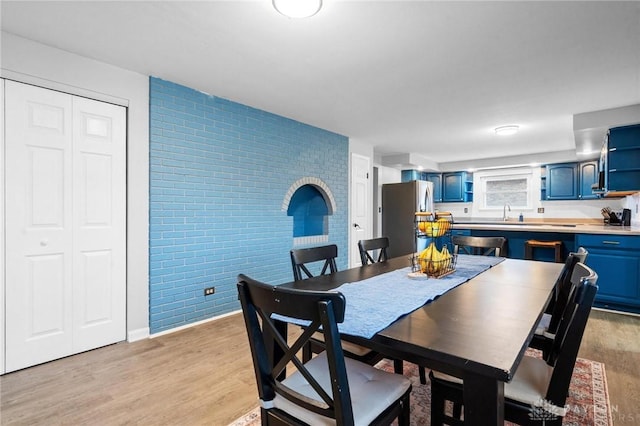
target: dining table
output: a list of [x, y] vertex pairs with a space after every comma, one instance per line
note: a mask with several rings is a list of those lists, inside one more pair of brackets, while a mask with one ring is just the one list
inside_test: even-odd
[[[563, 266], [559, 263], [504, 258], [468, 279], [463, 279], [442, 294], [422, 303], [416, 308], [400, 296], [409, 288], [440, 285], [439, 279], [410, 280], [411, 256], [401, 256], [385, 261], [286, 283], [280, 286], [311, 290], [346, 290], [348, 285], [367, 282], [376, 278], [383, 291], [358, 308], [369, 316], [355, 321], [365, 325], [374, 322], [382, 308], [395, 303], [407, 304], [409, 311], [372, 331], [367, 329], [363, 334], [340, 330], [341, 338], [370, 348], [390, 358], [410, 362], [463, 379], [464, 422], [473, 425], [504, 424], [504, 385], [512, 379], [532, 338], [538, 323], [552, 295], [555, 282]], [[464, 261], [468, 263], [487, 256], [470, 256], [458, 259], [458, 266]], [[345, 294], [347, 314], [350, 306], [350, 296]], [[397, 274], [410, 281], [400, 284]], [[362, 285], [360, 291], [366, 293], [367, 285]], [[356, 298], [352, 296], [352, 305], [356, 304]], [[449, 277], [454, 277], [458, 271], [454, 271]]]

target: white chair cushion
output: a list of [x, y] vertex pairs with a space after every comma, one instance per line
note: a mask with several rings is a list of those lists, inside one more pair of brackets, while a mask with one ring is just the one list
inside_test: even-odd
[[535, 333], [537, 335], [544, 335], [550, 324], [551, 318], [551, 314], [544, 313], [542, 317], [537, 326]]
[[[349, 358], [345, 359], [355, 425], [368, 425], [381, 413], [405, 393], [411, 384], [410, 380], [401, 375], [387, 372]], [[335, 420], [317, 414], [301, 408], [279, 395], [277, 393], [272, 405], [311, 425], [335, 425]], [[304, 364], [307, 368], [329, 395], [331, 395], [331, 387], [325, 351]], [[307, 382], [305, 378], [297, 371], [287, 378], [282, 383], [297, 392], [318, 401], [320, 405], [325, 405], [320, 397]], [[263, 402], [263, 407], [269, 407], [269, 402]]]
[[[343, 351], [345, 351], [360, 357], [362, 357], [368, 354], [372, 351], [371, 349], [363, 346], [352, 343], [347, 341], [341, 340], [341, 344]], [[321, 342], [324, 342], [324, 336], [322, 332], [317, 332], [312, 335], [312, 338]]]
[[[518, 401], [531, 406], [541, 406], [550, 412], [558, 416], [562, 416], [566, 415], [566, 408], [553, 405], [544, 399], [546, 395], [553, 371], [553, 368], [546, 364], [544, 360], [535, 357], [525, 356], [518, 367], [512, 380], [505, 384], [504, 394], [506, 399]], [[433, 375], [438, 379], [454, 383], [463, 384], [461, 379], [435, 371], [433, 371]]]

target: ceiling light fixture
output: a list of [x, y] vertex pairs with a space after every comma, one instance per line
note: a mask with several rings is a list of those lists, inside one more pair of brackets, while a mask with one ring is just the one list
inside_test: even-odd
[[502, 136], [506, 136], [516, 134], [519, 130], [519, 126], [515, 125], [508, 125], [506, 126], [502, 126], [495, 128], [495, 133], [498, 135]]
[[277, 11], [283, 15], [292, 18], [306, 18], [314, 15], [322, 8], [322, 0], [272, 0], [272, 4]]

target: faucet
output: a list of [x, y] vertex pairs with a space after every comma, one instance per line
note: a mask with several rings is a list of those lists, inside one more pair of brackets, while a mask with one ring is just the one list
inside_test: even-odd
[[508, 208], [509, 213], [511, 210], [511, 206], [507, 203], [505, 203], [503, 207], [503, 221], [508, 221], [507, 208]]

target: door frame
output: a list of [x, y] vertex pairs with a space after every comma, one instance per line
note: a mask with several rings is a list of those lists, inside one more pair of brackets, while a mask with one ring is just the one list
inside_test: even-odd
[[5, 188], [4, 184], [5, 174], [5, 141], [4, 137], [5, 133], [4, 128], [5, 119], [4, 108], [4, 101], [5, 79], [0, 79], [0, 227], [2, 238], [0, 241], [0, 374], [5, 374], [5, 235], [6, 237], [4, 212]]

